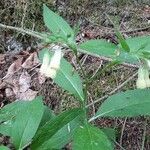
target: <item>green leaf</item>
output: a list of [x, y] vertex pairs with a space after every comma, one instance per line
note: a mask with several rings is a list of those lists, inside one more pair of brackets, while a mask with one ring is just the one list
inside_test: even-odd
[[[138, 37], [134, 37], [126, 39], [126, 43], [129, 45], [131, 52], [146, 51], [150, 51], [150, 36], [140, 36]], [[121, 44], [117, 45], [120, 46], [120, 45]]]
[[74, 119], [69, 123], [67, 124], [62, 128], [54, 135], [46, 142], [45, 142], [43, 146], [45, 147], [40, 146], [42, 147], [40, 148], [41, 150], [45, 148], [46, 146], [49, 149], [61, 149], [67, 144], [70, 142], [71, 142], [73, 135], [76, 129], [77, 128], [82, 125], [83, 125], [82, 120], [80, 120], [80, 116]]
[[73, 150], [111, 150], [113, 149], [111, 144], [109, 140], [107, 138], [105, 134], [98, 128], [94, 127], [90, 125], [84, 125], [86, 126], [82, 126], [76, 130], [76, 131], [73, 138]]
[[14, 102], [5, 106], [1, 109], [0, 110], [0, 122], [6, 121], [12, 119], [15, 115], [19, 114], [18, 113], [21, 109], [22, 105], [24, 105], [24, 102], [20, 103], [21, 102]]
[[61, 62], [60, 69], [57, 74], [55, 78], [54, 77], [54, 82], [58, 84], [59, 86], [68, 91], [76, 96], [82, 101], [84, 101], [84, 94], [82, 89], [83, 89], [80, 77], [79, 76], [75, 70], [73, 68], [69, 62], [68, 62], [64, 59], [62, 59]]
[[[147, 57], [149, 58], [148, 54], [150, 51], [150, 36], [138, 36], [140, 37], [135, 37], [129, 38], [125, 40], [128, 45], [130, 48], [130, 53], [126, 53], [125, 51], [121, 51], [119, 57], [118, 55], [117, 59], [124, 62], [135, 64], [138, 64], [139, 62], [138, 58], [147, 58]], [[121, 44], [117, 44], [119, 45], [117, 46], [121, 48]]]
[[[71, 141], [73, 133], [74, 133], [75, 129], [81, 125], [82, 125], [82, 121], [81, 116], [80, 116], [76, 118], [69, 123], [67, 124], [59, 130], [58, 130], [56, 134], [51, 137], [44, 145], [44, 147], [48, 147], [50, 149], [60, 149], [64, 147], [65, 145]], [[39, 129], [40, 130], [42, 126], [43, 126], [49, 121], [55, 117], [56, 117], [49, 108], [45, 106], [45, 110], [43, 115]], [[42, 147], [41, 148], [42, 150]]]
[[75, 109], [71, 109], [73, 110], [66, 111], [59, 115], [55, 118], [46, 123], [43, 127], [39, 129], [33, 141], [32, 146], [31, 144], [32, 149], [41, 150], [43, 149], [48, 150], [49, 148], [49, 146], [48, 141], [57, 133], [58, 133], [59, 130], [69, 123], [74, 119], [78, 117], [78, 116], [82, 114], [82, 110], [77, 108]]
[[118, 29], [115, 29], [115, 32], [120, 44], [121, 44], [122, 47], [125, 52], [130, 52], [130, 48], [128, 44], [121, 33], [120, 33]]
[[[57, 72], [57, 74], [55, 78], [53, 79], [56, 84], [57, 84], [65, 90], [69, 91], [70, 93], [75, 95], [79, 100], [84, 101], [84, 96], [82, 84], [81, 80], [79, 76], [75, 70], [74, 69], [69, 62], [68, 62], [63, 58], [62, 57], [61, 62], [60, 68]], [[49, 51], [46, 49], [42, 49], [44, 50], [40, 51], [39, 56], [41, 60], [43, 58], [43, 54], [45, 51]], [[50, 58], [54, 55], [53, 54], [52, 52], [49, 52], [49, 56]]]
[[[3, 122], [0, 126], [0, 131], [5, 134], [10, 136], [14, 145], [15, 145], [16, 149], [21, 149], [25, 146], [28, 145], [31, 140], [35, 134], [37, 130], [41, 120], [43, 113], [44, 109], [41, 97], [37, 97], [37, 98], [31, 101], [20, 101], [13, 103], [15, 104], [10, 104], [7, 108], [11, 106], [13, 106], [13, 111], [11, 112], [13, 116], [13, 117], [8, 119], [7, 121]], [[4, 111], [6, 112], [6, 107], [4, 107]], [[20, 108], [17, 107], [19, 106]]]
[[115, 145], [114, 141], [116, 141], [116, 133], [114, 129], [110, 128], [101, 128], [101, 131], [105, 133], [105, 134], [111, 142], [113, 149], [115, 148]]
[[9, 150], [9, 148], [5, 146], [1, 145], [0, 146], [0, 150]]
[[79, 50], [82, 51], [84, 53], [91, 54], [89, 55], [104, 56], [111, 57], [115, 55], [115, 51], [117, 48], [118, 47], [114, 44], [106, 41], [107, 40], [102, 39], [98, 40], [90, 40], [80, 44], [79, 47], [79, 48], [83, 50]]
[[132, 53], [128, 53], [123, 51], [121, 51], [119, 56], [116, 57], [117, 60], [122, 62], [122, 63], [126, 62], [127, 63], [135, 64], [139, 64], [139, 61], [137, 55]]
[[43, 14], [44, 22], [45, 24], [52, 33], [56, 36], [58, 36], [58, 35], [62, 38], [66, 40], [69, 40], [67, 39], [74, 41], [74, 33], [72, 29], [69, 25], [63, 18], [56, 14], [52, 11], [45, 5], [43, 5]]
[[54, 113], [48, 106], [44, 106], [44, 110], [43, 115], [41, 120], [40, 127], [44, 125], [46, 124], [44, 123], [46, 123], [55, 117]]
[[[82, 120], [81, 116], [80, 116], [76, 118], [69, 123], [67, 124], [62, 128], [54, 135], [44, 144], [44, 147], [49, 147], [49, 149], [60, 149], [64, 147], [65, 145], [71, 141], [73, 133], [74, 133], [75, 129], [81, 125], [82, 125]], [[46, 123], [52, 119], [54, 119], [54, 117], [56, 117], [52, 111], [47, 107], [45, 105], [45, 110], [40, 124], [39, 131], [40, 129], [40, 128], [46, 124]], [[42, 150], [42, 147], [41, 148]]]
[[142, 115], [150, 115], [150, 90], [148, 89], [137, 89], [133, 90], [129, 90], [125, 92], [118, 93], [111, 96], [107, 99], [104, 102], [100, 107], [98, 111], [95, 116], [91, 119], [90, 119], [91, 121], [99, 117], [105, 117], [103, 116], [112, 117], [132, 117]]

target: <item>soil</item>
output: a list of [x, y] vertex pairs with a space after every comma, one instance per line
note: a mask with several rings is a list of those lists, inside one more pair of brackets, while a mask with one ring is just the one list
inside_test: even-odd
[[[77, 37], [77, 42], [82, 42], [88, 39], [94, 39], [103, 38], [112, 41], [113, 43], [117, 43], [112, 24], [111, 24], [105, 14], [109, 15], [113, 22], [119, 25], [121, 31], [125, 37], [130, 37], [142, 35], [150, 35], [150, 28], [149, 24], [150, 18], [150, 1], [122, 1], [122, 3], [116, 0], [110, 2], [105, 0], [101, 2], [97, 0], [90, 1], [86, 0], [69, 1], [65, 0], [53, 0], [46, 4], [52, 9], [56, 11], [60, 14], [73, 26], [80, 24], [80, 31]], [[101, 128], [104, 127], [112, 128], [115, 130], [116, 140], [114, 141], [116, 150], [141, 150], [142, 144], [144, 143], [144, 150], [150, 150], [150, 121], [149, 117], [140, 117], [136, 118], [126, 118], [122, 119], [118, 118], [110, 119], [104, 118], [98, 119], [92, 123]], [[39, 31], [46, 31], [42, 19], [42, 3], [46, 3], [44, 0], [40, 1], [33, 1], [33, 3], [29, 0], [27, 2], [20, 0], [13, 1], [9, 0], [0, 1], [0, 22], [4, 24], [19, 27], [23, 25], [23, 28], [33, 29]], [[23, 56], [24, 61], [32, 53], [41, 50], [41, 44], [34, 38], [27, 35], [23, 35], [14, 31], [3, 29], [0, 32], [0, 53], [6, 55], [4, 63], [0, 63], [0, 79], [5, 76], [9, 67], [18, 57]], [[107, 69], [98, 77], [91, 84], [88, 91], [89, 93], [89, 103], [108, 94], [131, 76], [138, 70], [135, 67], [129, 66], [118, 66]], [[32, 77], [31, 89], [37, 91], [39, 95], [43, 95], [45, 104], [47, 105], [57, 113], [70, 108], [78, 106], [78, 103], [74, 101], [74, 97], [63, 91], [49, 79], [41, 86], [37, 80], [37, 74], [35, 70], [25, 69]], [[98, 67], [104, 68], [108, 63], [108, 61], [103, 59], [84, 55], [80, 55], [80, 59], [88, 76], [89, 75], [94, 74]], [[6, 97], [5, 90], [0, 90], [0, 105], [1, 107], [15, 100], [15, 97]], [[135, 85], [136, 77], [135, 77], [118, 91], [124, 91], [128, 89], [134, 89]], [[80, 72], [72, 54], [68, 51], [65, 56], [74, 66]], [[104, 99], [98, 104], [91, 106], [89, 116], [91, 116], [95, 113], [99, 106], [105, 99]], [[0, 142], [5, 145], [9, 145], [9, 140], [5, 137], [1, 137]], [[25, 8], [26, 4], [28, 9], [25, 10]], [[25, 15], [25, 18], [19, 17]], [[19, 75], [20, 71], [16, 74]], [[30, 11], [33, 7], [34, 9]]]

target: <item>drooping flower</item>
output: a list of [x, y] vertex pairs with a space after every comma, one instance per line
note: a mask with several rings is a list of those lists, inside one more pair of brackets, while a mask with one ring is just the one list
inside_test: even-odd
[[50, 63], [45, 74], [48, 78], [49, 77], [54, 78], [56, 75], [58, 69], [59, 71], [61, 58], [62, 56], [61, 49], [57, 49], [54, 54], [52, 58], [51, 59]]
[[150, 60], [147, 59], [146, 62], [149, 69], [150, 69]]
[[61, 49], [57, 49], [54, 54], [51, 58], [51, 60], [49, 55], [48, 52], [45, 53], [43, 58], [43, 62], [41, 68], [40, 67], [40, 72], [46, 76], [47, 77], [53, 78], [52, 79], [56, 77], [57, 71], [58, 71], [60, 67], [60, 63], [62, 55]]
[[136, 82], [137, 89], [138, 88], [142, 89], [150, 87], [150, 83], [149, 72], [148, 68], [143, 66], [140, 66], [139, 70], [138, 71], [138, 78]]
[[40, 71], [41, 74], [45, 74], [49, 65], [50, 61], [50, 57], [48, 51], [45, 51], [43, 58], [43, 61], [41, 66]]

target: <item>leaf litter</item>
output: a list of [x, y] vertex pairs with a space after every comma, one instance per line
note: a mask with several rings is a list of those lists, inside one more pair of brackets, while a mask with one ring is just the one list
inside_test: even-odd
[[[39, 68], [37, 68], [40, 64], [40, 62], [38, 58], [37, 52], [31, 52], [33, 53], [28, 53], [25, 55], [21, 55], [15, 56], [16, 60], [11, 63], [7, 70], [7, 71], [5, 74], [5, 76], [0, 78], [0, 99], [5, 98], [3, 97], [10, 98], [21, 100], [31, 100], [35, 98], [37, 96], [38, 92], [38, 91], [33, 90], [31, 84], [34, 77], [35, 79], [35, 76], [31, 73], [37, 74], [37, 78], [40, 85], [41, 84], [45, 82], [45, 77], [41, 77], [40, 73], [39, 72]], [[6, 55], [2, 54], [0, 56], [0, 65], [7, 63], [5, 60], [5, 56]]]

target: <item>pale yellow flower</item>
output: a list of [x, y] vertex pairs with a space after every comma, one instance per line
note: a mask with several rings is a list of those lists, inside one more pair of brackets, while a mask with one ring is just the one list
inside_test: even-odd
[[141, 66], [138, 71], [138, 78], [136, 82], [136, 84], [137, 88], [142, 89], [150, 87], [150, 81], [149, 74], [149, 70], [145, 67]]
[[144, 79], [142, 79], [142, 80], [138, 78], [136, 82], [136, 87], [140, 89], [143, 89], [147, 87], [147, 85]]
[[47, 51], [44, 53], [43, 59], [42, 66], [41, 64], [40, 72], [41, 74], [45, 74], [49, 65], [50, 61], [50, 57]]
[[49, 58], [49, 54], [47, 53], [44, 54], [43, 61], [42, 65], [40, 69], [40, 72], [46, 76], [47, 77], [53, 78], [52, 79], [56, 77], [57, 71], [58, 71], [60, 67], [60, 63], [62, 55], [61, 49], [57, 49], [56, 51], [55, 49], [55, 52], [51, 59]]

